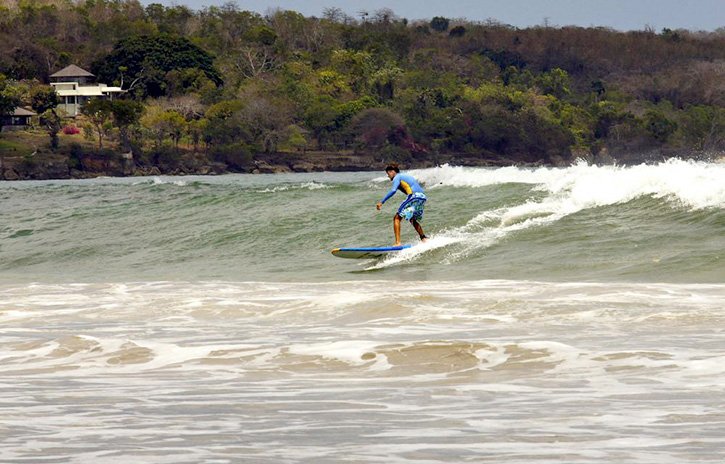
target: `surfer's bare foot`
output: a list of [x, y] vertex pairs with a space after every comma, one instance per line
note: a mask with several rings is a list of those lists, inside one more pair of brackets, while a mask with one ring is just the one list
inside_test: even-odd
[[422, 238], [421, 241], [423, 243], [427, 242], [429, 240], [426, 238]]
[[401, 243], [399, 242], [397, 242], [392, 246], [396, 247], [401, 246]]

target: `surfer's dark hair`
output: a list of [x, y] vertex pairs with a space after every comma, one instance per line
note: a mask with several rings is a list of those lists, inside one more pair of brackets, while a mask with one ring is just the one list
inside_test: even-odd
[[395, 171], [397, 173], [401, 172], [400, 171], [399, 165], [396, 163], [391, 163], [385, 168], [385, 172], [391, 171]]

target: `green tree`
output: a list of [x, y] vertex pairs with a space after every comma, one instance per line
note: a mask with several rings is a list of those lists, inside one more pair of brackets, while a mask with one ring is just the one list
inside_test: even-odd
[[31, 107], [39, 114], [56, 108], [60, 102], [59, 98], [54, 88], [48, 85], [35, 85], [30, 90]]
[[59, 141], [58, 134], [62, 127], [62, 121], [55, 109], [49, 109], [39, 115], [40, 122], [44, 127], [50, 138], [50, 145], [52, 150], [55, 151], [59, 145]]
[[59, 103], [59, 98], [53, 86], [37, 85], [30, 88], [30, 95], [31, 105], [35, 111], [39, 114], [39, 119], [50, 138], [50, 147], [54, 151], [59, 147], [59, 141], [58, 134], [62, 127], [62, 121], [56, 109]]
[[125, 69], [124, 75], [138, 83], [142, 95], [156, 97], [167, 94], [167, 83], [165, 79], [167, 73], [173, 70], [196, 68], [200, 70], [213, 82], [218, 86], [222, 84], [222, 79], [220, 74], [213, 64], [213, 57], [186, 38], [167, 34], [161, 34], [153, 36], [133, 36], [119, 41], [108, 55], [93, 64], [92, 68], [99, 80], [107, 82], [118, 82], [121, 76], [121, 70]]
[[162, 114], [162, 123], [165, 124], [167, 133], [172, 140], [177, 151], [178, 151], [179, 143], [187, 128], [187, 122], [181, 114], [173, 110], [168, 110]]
[[283, 149], [299, 151], [304, 151], [308, 142], [305, 136], [305, 131], [299, 126], [292, 124], [287, 127], [284, 131], [282, 140], [280, 144]]
[[304, 124], [312, 133], [320, 148], [327, 148], [332, 142], [332, 135], [338, 128], [337, 122], [341, 112], [339, 108], [335, 105], [336, 101], [331, 97], [326, 95], [322, 95], [317, 98], [312, 100], [304, 107], [303, 118]]
[[206, 111], [205, 116], [208, 122], [203, 128], [203, 138], [206, 144], [213, 147], [219, 147], [225, 145], [229, 145], [240, 141], [245, 142], [251, 138], [244, 128], [239, 116], [243, 103], [239, 100], [226, 100], [210, 106]]
[[440, 32], [444, 32], [448, 30], [449, 25], [449, 21], [446, 17], [435, 16], [430, 22], [430, 27], [436, 31]]
[[112, 126], [110, 125], [113, 112], [113, 103], [107, 99], [95, 98], [90, 100], [82, 107], [81, 111], [88, 119], [94, 132], [98, 139], [98, 148], [100, 152], [103, 148], [103, 140], [108, 134]]
[[140, 121], [141, 125], [154, 134], [155, 142], [155, 149], [160, 149], [163, 143], [166, 138], [171, 138], [177, 151], [180, 139], [186, 131], [187, 127], [187, 123], [184, 117], [176, 111], [172, 110], [166, 110], [158, 105], [147, 107], [146, 113], [141, 117]]
[[157, 103], [146, 106], [139, 122], [141, 126], [153, 139], [155, 149], [160, 149], [166, 136], [165, 128], [162, 122], [162, 114], [165, 110]]
[[669, 138], [677, 129], [677, 123], [666, 117], [662, 112], [655, 110], [648, 110], [644, 117], [645, 127], [649, 134], [656, 140], [662, 142], [666, 142]]
[[374, 90], [381, 102], [392, 100], [395, 96], [396, 87], [403, 73], [403, 70], [397, 67], [386, 67], [378, 70], [371, 76], [372, 85]]
[[187, 129], [188, 133], [193, 145], [194, 152], [198, 151], [198, 147], [203, 138], [205, 132], [209, 124], [209, 120], [205, 118], [198, 119], [194, 119], [188, 122]]
[[318, 72], [317, 75], [318, 86], [319, 92], [329, 95], [333, 97], [338, 97], [349, 92], [351, 90], [346, 76], [336, 71], [327, 69], [323, 69]]
[[11, 114], [21, 103], [20, 97], [17, 90], [3, 74], [0, 74], [0, 114]]
[[214, 84], [206, 75], [202, 70], [195, 68], [185, 68], [181, 69], [174, 69], [168, 72], [164, 77], [164, 81], [166, 84], [166, 91], [169, 96], [177, 96], [184, 95], [188, 93], [202, 93], [210, 86], [214, 86]]
[[591, 87], [592, 91], [596, 94], [596, 101], [597, 101], [606, 93], [606, 89], [604, 84], [601, 79], [596, 79], [598, 80], [591, 81]]
[[116, 99], [111, 102], [110, 108], [114, 123], [119, 130], [119, 136], [122, 149], [127, 150], [130, 144], [129, 137], [129, 131], [132, 126], [138, 124], [143, 110], [143, 105], [136, 101], [128, 99]]
[[249, 31], [248, 35], [250, 39], [261, 44], [269, 46], [273, 44], [277, 39], [277, 33], [271, 28], [265, 25], [261, 25], [253, 28]]
[[612, 129], [621, 124], [634, 122], [634, 115], [624, 110], [623, 105], [613, 102], [604, 100], [593, 105], [590, 111], [594, 119], [594, 138], [606, 139], [609, 136]]
[[722, 150], [725, 146], [725, 109], [701, 105], [686, 107], [681, 118], [680, 126], [687, 142], [697, 150]]
[[570, 88], [571, 84], [569, 76], [567, 72], [559, 68], [555, 68], [550, 71], [541, 75], [536, 81], [541, 90], [545, 94], [552, 95], [559, 99], [566, 97], [571, 93]]
[[375, 64], [372, 53], [363, 51], [345, 50], [334, 50], [331, 56], [331, 65], [333, 69], [342, 74], [348, 76], [350, 86], [354, 92], [360, 93], [366, 92], [369, 87], [371, 76], [375, 70]]
[[146, 16], [157, 26], [159, 31], [166, 33], [183, 33], [188, 23], [194, 20], [194, 13], [189, 7], [181, 5], [175, 5], [167, 7], [157, 3], [152, 3], [145, 8]]

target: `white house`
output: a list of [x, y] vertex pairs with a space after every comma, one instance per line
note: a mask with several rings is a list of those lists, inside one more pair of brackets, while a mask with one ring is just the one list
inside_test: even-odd
[[99, 97], [104, 98], [113, 99], [113, 96], [124, 92], [120, 87], [112, 87], [99, 83], [94, 83], [95, 76], [91, 73], [75, 65], [70, 65], [55, 73], [50, 76], [50, 85], [53, 86], [61, 101], [58, 107], [62, 109], [70, 116], [77, 116], [82, 106], [91, 98]]

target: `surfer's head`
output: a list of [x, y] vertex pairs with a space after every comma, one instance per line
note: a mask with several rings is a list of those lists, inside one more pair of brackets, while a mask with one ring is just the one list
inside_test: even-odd
[[385, 171], [388, 176], [391, 180], [395, 177], [395, 175], [399, 173], [400, 171], [399, 165], [396, 163], [392, 163], [387, 166], [386, 165]]

